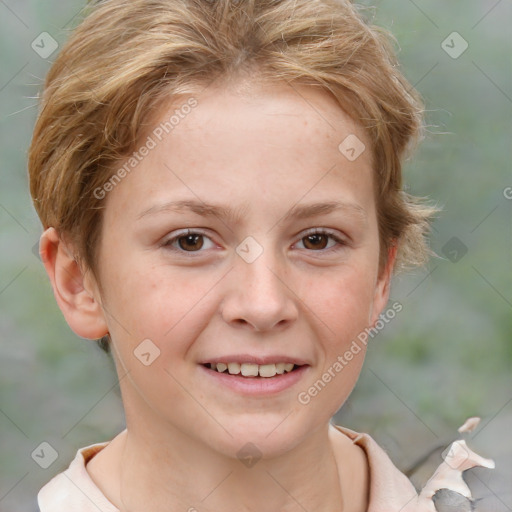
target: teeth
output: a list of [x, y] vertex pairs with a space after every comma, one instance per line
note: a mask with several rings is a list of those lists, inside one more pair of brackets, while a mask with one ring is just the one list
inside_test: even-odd
[[260, 377], [272, 377], [276, 375], [276, 368], [275, 364], [268, 364], [266, 365], [261, 365], [259, 368], [259, 373]]
[[242, 364], [241, 365], [241, 371], [242, 375], [247, 377], [250, 376], [258, 376], [258, 364], [244, 363]]
[[246, 377], [264, 377], [268, 378], [290, 372], [294, 367], [294, 363], [282, 363], [261, 365], [250, 363], [243, 363], [231, 362], [229, 363], [211, 363], [210, 368], [218, 372], [222, 373], [228, 370], [229, 374], [235, 375], [240, 374]]
[[218, 363], [217, 366], [217, 371], [222, 373], [223, 372], [229, 367], [224, 363]]
[[239, 374], [241, 371], [241, 365], [238, 363], [229, 363], [228, 366], [228, 370], [230, 374]]

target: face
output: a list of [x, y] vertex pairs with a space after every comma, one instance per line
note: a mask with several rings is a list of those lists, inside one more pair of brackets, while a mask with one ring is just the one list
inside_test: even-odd
[[[330, 420], [354, 387], [364, 358], [364, 345], [348, 360], [344, 355], [358, 335], [375, 321], [386, 303], [388, 274], [378, 275], [379, 242], [370, 151], [366, 149], [354, 160], [352, 151], [337, 147], [345, 140], [370, 147], [361, 128], [353, 123], [328, 94], [308, 87], [270, 86], [241, 93], [232, 88], [204, 90], [193, 109], [179, 108], [186, 100], [160, 113], [155, 129], [178, 109], [182, 114], [169, 133], [152, 132], [153, 146], [107, 195], [99, 259], [102, 310], [113, 341], [113, 350], [120, 375], [128, 428], [164, 432], [175, 431], [232, 457], [249, 441], [267, 456], [289, 450]], [[224, 374], [210, 368], [211, 363], [231, 363]], [[239, 370], [259, 376], [236, 375]], [[316, 392], [308, 391], [317, 382]]]

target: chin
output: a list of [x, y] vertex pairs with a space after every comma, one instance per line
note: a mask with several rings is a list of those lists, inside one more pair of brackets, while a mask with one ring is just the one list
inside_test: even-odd
[[260, 416], [256, 414], [245, 415], [235, 421], [231, 421], [226, 428], [229, 434], [220, 427], [215, 430], [215, 435], [208, 438], [207, 442], [212, 448], [226, 456], [241, 459], [245, 457], [269, 459], [283, 455], [293, 449], [305, 439], [318, 425], [307, 424], [298, 420], [294, 414], [281, 413], [267, 414]]

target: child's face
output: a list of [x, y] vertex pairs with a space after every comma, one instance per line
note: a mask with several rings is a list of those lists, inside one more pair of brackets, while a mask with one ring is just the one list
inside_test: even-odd
[[[178, 431], [232, 457], [249, 440], [266, 454], [285, 452], [327, 423], [348, 396], [356, 382], [364, 357], [364, 347], [313, 397], [307, 390], [342, 357], [358, 334], [375, 321], [387, 301], [389, 271], [378, 276], [379, 242], [369, 143], [362, 132], [325, 92], [305, 87], [274, 86], [248, 94], [236, 94], [233, 90], [208, 88], [196, 98], [198, 103], [161, 141], [151, 134], [157, 145], [107, 196], [99, 259], [99, 274], [102, 282], [104, 313], [113, 341], [116, 362], [129, 371], [121, 381], [129, 431], [161, 436]], [[286, 377], [230, 377], [205, 368], [205, 362], [248, 363], [251, 357], [286, 363], [295, 359], [306, 366]], [[349, 134], [355, 134], [368, 148], [352, 162], [337, 147]], [[339, 202], [340, 209], [307, 217], [288, 215], [308, 205]], [[340, 244], [328, 235], [307, 238], [310, 228], [325, 229], [344, 242]], [[191, 209], [173, 210], [169, 204], [178, 201], [194, 202], [196, 213]], [[159, 123], [167, 120], [186, 100], [161, 113]], [[220, 215], [199, 215], [199, 210], [208, 211], [205, 204], [218, 206]], [[197, 236], [184, 237], [184, 229]]]

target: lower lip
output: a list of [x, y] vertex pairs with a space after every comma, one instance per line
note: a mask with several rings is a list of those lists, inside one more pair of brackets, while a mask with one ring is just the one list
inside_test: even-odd
[[228, 373], [220, 373], [204, 366], [200, 365], [201, 370], [204, 371], [207, 377], [212, 379], [219, 384], [234, 390], [235, 392], [247, 395], [269, 395], [278, 393], [296, 384], [305, 374], [310, 366], [304, 365], [290, 372], [272, 377], [244, 377], [240, 375], [232, 375]]

